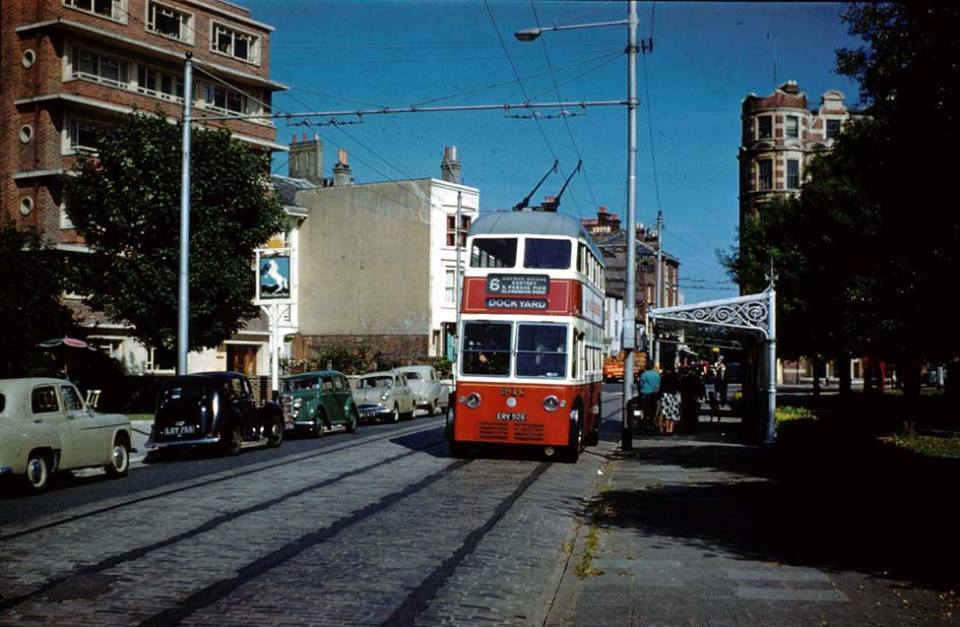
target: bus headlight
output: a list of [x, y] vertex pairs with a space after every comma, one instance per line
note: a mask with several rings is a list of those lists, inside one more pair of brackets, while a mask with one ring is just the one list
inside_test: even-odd
[[476, 392], [472, 392], [465, 398], [464, 402], [467, 407], [471, 409], [476, 409], [480, 405], [481, 401], [480, 395]]
[[565, 406], [565, 401], [561, 401], [559, 398], [554, 395], [550, 395], [544, 398], [543, 405], [544, 409], [549, 412], [553, 412], [562, 407]]

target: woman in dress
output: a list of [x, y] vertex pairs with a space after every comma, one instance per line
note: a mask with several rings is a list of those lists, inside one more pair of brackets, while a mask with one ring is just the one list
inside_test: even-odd
[[658, 424], [660, 427], [660, 432], [664, 434], [670, 434], [674, 432], [674, 428], [680, 419], [680, 405], [679, 382], [677, 375], [673, 370], [666, 370], [662, 376], [660, 392]]

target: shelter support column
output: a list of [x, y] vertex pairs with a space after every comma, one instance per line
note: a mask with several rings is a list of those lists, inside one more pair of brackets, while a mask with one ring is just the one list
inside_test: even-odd
[[768, 376], [767, 385], [767, 425], [765, 437], [765, 443], [772, 443], [776, 437], [776, 414], [777, 368], [776, 343], [776, 293], [771, 280], [771, 285], [768, 290], [768, 307], [769, 311], [768, 326], [765, 343], [767, 351], [766, 367]]

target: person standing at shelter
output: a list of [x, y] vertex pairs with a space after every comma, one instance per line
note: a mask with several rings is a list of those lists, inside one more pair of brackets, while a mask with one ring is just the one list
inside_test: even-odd
[[662, 374], [659, 397], [658, 424], [661, 434], [672, 434], [676, 425], [680, 419], [680, 405], [679, 382], [678, 375], [672, 370], [668, 369]]
[[726, 367], [721, 357], [716, 364], [716, 373], [714, 386], [720, 406], [727, 404], [727, 382]]
[[639, 386], [641, 399], [642, 419], [651, 425], [654, 423], [657, 412], [657, 404], [659, 393], [661, 379], [659, 374], [655, 369], [652, 360], [647, 360], [645, 366], [645, 371], [640, 375]]
[[681, 404], [681, 427], [684, 432], [691, 433], [697, 431], [700, 403], [704, 396], [705, 388], [700, 366], [690, 367], [681, 378], [680, 386]]

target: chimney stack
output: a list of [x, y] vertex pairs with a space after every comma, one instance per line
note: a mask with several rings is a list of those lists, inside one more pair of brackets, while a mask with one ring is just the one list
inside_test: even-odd
[[441, 165], [441, 177], [444, 182], [461, 183], [461, 165], [457, 158], [457, 150], [456, 146], [448, 146], [444, 148], [443, 161]]
[[318, 186], [323, 186], [323, 147], [319, 135], [315, 134], [312, 141], [307, 139], [307, 134], [303, 133], [302, 141], [298, 142], [296, 134], [292, 136], [290, 147], [290, 157], [288, 163], [288, 177], [304, 179]]
[[345, 186], [353, 183], [352, 173], [348, 161], [348, 156], [345, 149], [339, 147], [338, 152], [338, 160], [333, 169], [334, 180], [333, 183], [334, 186]]

